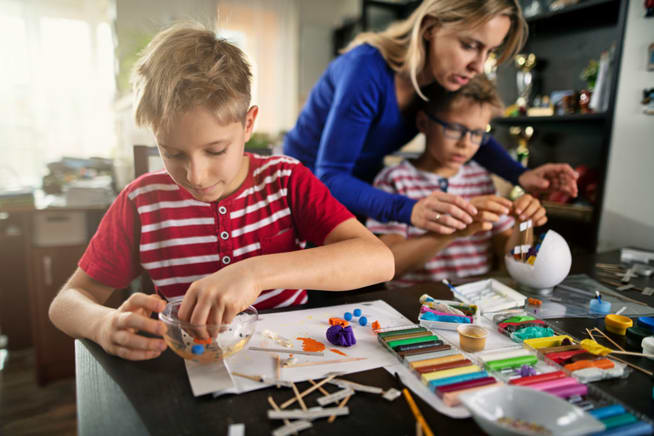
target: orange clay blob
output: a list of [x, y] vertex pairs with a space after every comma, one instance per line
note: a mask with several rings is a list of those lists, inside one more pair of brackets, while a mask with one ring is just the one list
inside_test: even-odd
[[335, 317], [331, 317], [333, 318], [329, 318], [329, 322], [330, 326], [339, 325], [340, 325], [343, 327], [345, 327], [349, 325], [349, 322], [341, 318]]
[[371, 328], [374, 330], [379, 330], [381, 327], [378, 321], [374, 321], [371, 325]]
[[194, 338], [194, 343], [199, 344], [211, 344], [212, 340], [211, 338], [204, 339]]
[[320, 352], [324, 350], [325, 349], [325, 345], [313, 339], [309, 338], [298, 337], [297, 339], [303, 341], [303, 343], [302, 347], [304, 351], [313, 352]]
[[332, 352], [343, 356], [347, 356], [347, 354], [339, 350], [335, 349], [328, 349]]
[[608, 359], [599, 359], [597, 360], [580, 360], [566, 365], [563, 367], [569, 371], [574, 371], [587, 368], [595, 367], [601, 369], [609, 369], [614, 367], [613, 362]]

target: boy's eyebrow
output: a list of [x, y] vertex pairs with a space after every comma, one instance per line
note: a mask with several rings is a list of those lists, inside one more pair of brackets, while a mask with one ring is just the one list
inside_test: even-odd
[[[225, 139], [221, 140], [218, 140], [207, 143], [202, 146], [203, 147], [207, 147], [215, 145], [220, 145], [224, 143], [229, 143], [229, 140]], [[174, 150], [174, 147], [169, 146], [162, 143], [158, 143], [159, 146], [164, 148], [169, 149], [173, 148]]]

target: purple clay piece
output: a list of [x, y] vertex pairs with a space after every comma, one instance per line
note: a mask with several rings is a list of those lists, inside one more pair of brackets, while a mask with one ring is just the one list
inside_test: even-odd
[[521, 376], [524, 377], [535, 375], [536, 375], [536, 370], [532, 367], [528, 365], [522, 365], [519, 371]]
[[340, 325], [335, 325], [328, 328], [326, 333], [326, 337], [329, 342], [334, 345], [347, 347], [356, 344], [356, 340], [353, 333], [352, 327], [348, 326], [344, 328]]

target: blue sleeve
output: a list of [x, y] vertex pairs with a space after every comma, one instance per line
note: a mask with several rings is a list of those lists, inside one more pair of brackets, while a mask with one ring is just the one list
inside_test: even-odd
[[516, 185], [519, 185], [518, 178], [527, 170], [520, 163], [513, 159], [499, 142], [490, 136], [489, 142], [479, 148], [477, 152], [473, 157], [475, 161], [493, 173]]
[[324, 127], [315, 164], [316, 175], [328, 186], [333, 195], [351, 211], [358, 215], [364, 215], [381, 222], [398, 221], [410, 224], [411, 211], [416, 201], [400, 195], [387, 193], [371, 186], [353, 176], [353, 168], [362, 150], [372, 122], [378, 114], [383, 96], [388, 93], [380, 79], [380, 72], [376, 74], [376, 65], [363, 62], [354, 62], [348, 64], [338, 72], [338, 83], [334, 84], [334, 96]]

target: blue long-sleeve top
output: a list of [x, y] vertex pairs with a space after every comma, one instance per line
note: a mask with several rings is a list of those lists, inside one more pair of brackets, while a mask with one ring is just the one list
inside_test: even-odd
[[[384, 157], [396, 151], [417, 135], [414, 112], [403, 114], [399, 109], [395, 92], [394, 73], [376, 48], [364, 43], [332, 61], [312, 90], [295, 126], [284, 138], [283, 153], [296, 158], [313, 171], [328, 187], [334, 196], [355, 214], [367, 216], [381, 222], [396, 221], [411, 224], [411, 213], [416, 201], [401, 195], [385, 192], [371, 186], [372, 181], [383, 165]], [[492, 139], [480, 148], [473, 158], [489, 170], [515, 184], [525, 168], [510, 157], [501, 145]]]

